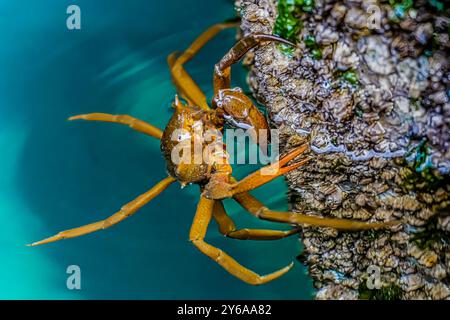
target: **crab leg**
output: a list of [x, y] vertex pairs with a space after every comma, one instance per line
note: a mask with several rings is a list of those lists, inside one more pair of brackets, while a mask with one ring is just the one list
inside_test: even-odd
[[173, 177], [167, 177], [161, 181], [148, 191], [122, 207], [119, 211], [106, 219], [76, 228], [67, 230], [60, 232], [54, 236], [45, 239], [31, 244], [28, 246], [35, 246], [60, 240], [68, 238], [72, 238], [87, 234], [95, 231], [108, 228], [118, 223], [137, 212], [141, 208], [167, 188], [172, 183], [176, 181]]
[[293, 265], [293, 263], [273, 273], [262, 276], [248, 269], [241, 265], [235, 260], [223, 251], [205, 242], [204, 240], [208, 226], [212, 217], [215, 201], [201, 196], [190, 232], [190, 241], [203, 253], [215, 261], [232, 275], [247, 283], [254, 285], [264, 284], [277, 278], [288, 272]]
[[171, 71], [173, 81], [181, 96], [188, 101], [190, 105], [195, 105], [205, 110], [209, 110], [209, 105], [208, 107], [206, 96], [182, 66], [187, 62], [210, 40], [219, 32], [224, 29], [238, 26], [238, 23], [220, 23], [212, 26], [203, 33], [180, 55], [176, 57], [177, 53], [175, 52], [168, 56], [167, 60]]
[[230, 88], [231, 68], [232, 64], [237, 62], [250, 50], [259, 44], [264, 41], [273, 41], [283, 43], [288, 45], [295, 46], [294, 44], [284, 39], [274, 35], [262, 34], [252, 34], [243, 38], [233, 46], [225, 56], [215, 65], [214, 72], [214, 95], [217, 95], [220, 89], [225, 89]]
[[384, 228], [400, 224], [400, 221], [378, 222], [367, 222], [344, 219], [332, 218], [326, 218], [290, 212], [286, 212], [272, 211], [267, 208], [257, 199], [246, 192], [232, 196], [244, 208], [255, 216], [261, 219], [266, 220], [297, 225], [310, 225], [320, 227], [328, 227], [340, 230], [354, 231]]
[[176, 88], [178, 93], [183, 99], [187, 101], [190, 106], [200, 106], [203, 110], [208, 110], [209, 108], [206, 101], [206, 97], [204, 93], [196, 83], [190, 76], [186, 71], [182, 65], [178, 64], [174, 67], [178, 57], [179, 52], [175, 51], [170, 54], [167, 58], [167, 60], [172, 77], [172, 81]]
[[300, 161], [290, 165], [285, 165], [290, 161], [297, 157], [299, 155], [303, 153], [308, 148], [307, 145], [302, 145], [283, 157], [277, 162], [262, 168], [255, 172], [249, 175], [240, 181], [235, 184], [232, 188], [233, 194], [235, 194], [251, 190], [271, 181], [281, 175], [283, 175], [290, 171], [295, 169], [303, 165], [310, 160], [310, 158], [306, 158]]
[[161, 139], [163, 132], [158, 128], [144, 121], [140, 120], [128, 115], [115, 115], [103, 113], [92, 113], [88, 114], [84, 114], [73, 116], [68, 119], [69, 121], [81, 119], [91, 121], [98, 121], [118, 123], [126, 125], [130, 127], [135, 130], [156, 138]]
[[248, 229], [246, 228], [237, 230], [235, 225], [232, 219], [227, 214], [224, 208], [222, 201], [217, 201], [216, 199], [214, 206], [213, 217], [218, 224], [220, 233], [228, 237], [236, 239], [245, 240], [275, 240], [284, 238], [294, 234], [298, 233], [300, 229], [294, 229], [287, 231], [277, 230], [255, 229]]

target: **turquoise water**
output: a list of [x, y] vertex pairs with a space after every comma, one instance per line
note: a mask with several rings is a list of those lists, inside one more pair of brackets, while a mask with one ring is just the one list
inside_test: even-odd
[[[184, 6], [184, 1], [64, 1], [58, 0], [34, 1], [0, 2], [1, 45], [0, 50], [0, 147], [2, 151], [0, 187], [0, 299], [243, 299], [302, 299], [312, 297], [312, 286], [303, 266], [298, 263], [288, 274], [276, 281], [260, 287], [252, 287], [237, 280], [195, 249], [187, 240], [198, 197], [198, 190], [194, 185], [181, 190], [178, 184], [173, 185], [134, 216], [112, 228], [81, 237], [34, 248], [24, 245], [63, 230], [103, 219], [165, 177], [165, 164], [159, 150], [159, 142], [122, 126], [104, 123], [68, 122], [64, 119], [71, 115], [91, 112], [128, 113], [163, 128], [172, 113], [169, 106], [175, 94], [164, 58], [171, 52], [183, 49], [208, 26], [234, 16], [232, 1], [195, 0]], [[243, 264], [260, 273], [270, 272], [286, 265], [299, 253], [300, 245], [296, 237], [263, 243], [222, 238], [213, 222], [207, 235], [208, 241], [223, 249]], [[234, 42], [234, 32], [226, 31], [221, 34], [200, 53], [186, 68], [210, 96], [212, 67]], [[281, 178], [253, 192], [273, 209], [286, 209], [286, 186]], [[225, 206], [240, 227], [288, 227], [256, 220], [231, 201], [227, 201]], [[66, 8], [71, 3], [81, 7], [82, 30], [70, 31], [66, 28]], [[66, 285], [66, 267], [73, 264], [81, 267], [81, 290], [67, 290]], [[234, 70], [234, 84], [245, 87], [245, 70], [238, 65]], [[254, 165], [235, 167], [238, 178], [254, 170]]]

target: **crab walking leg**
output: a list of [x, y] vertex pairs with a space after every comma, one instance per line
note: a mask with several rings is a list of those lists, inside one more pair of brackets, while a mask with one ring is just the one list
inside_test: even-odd
[[256, 188], [271, 181], [281, 175], [283, 175], [290, 171], [295, 169], [303, 165], [311, 159], [307, 158], [293, 164], [285, 166], [288, 162], [292, 160], [304, 152], [308, 148], [307, 145], [302, 145], [283, 157], [277, 162], [262, 168], [255, 172], [249, 175], [238, 182], [232, 187], [233, 194], [235, 194], [251, 190]]
[[190, 232], [190, 241], [203, 253], [215, 261], [232, 275], [247, 283], [254, 285], [264, 284], [277, 278], [288, 272], [293, 265], [293, 263], [273, 273], [262, 276], [257, 274], [241, 265], [226, 253], [219, 249], [205, 242], [204, 240], [208, 226], [212, 217], [215, 201], [201, 196]]
[[76, 228], [67, 230], [60, 232], [56, 235], [40, 241], [32, 243], [30, 246], [35, 246], [60, 240], [68, 238], [72, 238], [80, 236], [99, 230], [108, 228], [118, 223], [132, 215], [167, 188], [172, 183], [176, 181], [173, 177], [167, 177], [161, 181], [148, 191], [122, 207], [121, 210], [106, 219]]
[[344, 219], [332, 218], [326, 218], [290, 212], [286, 212], [272, 211], [267, 208], [258, 200], [248, 193], [244, 192], [233, 196], [234, 199], [244, 208], [255, 216], [261, 219], [266, 220], [297, 225], [310, 225], [320, 227], [328, 227], [340, 230], [354, 231], [384, 228], [400, 224], [400, 221], [378, 222], [367, 222]]
[[294, 229], [287, 231], [278, 230], [256, 229], [247, 229], [247, 228], [236, 230], [236, 227], [232, 219], [227, 214], [223, 205], [222, 201], [218, 201], [216, 200], [214, 205], [213, 218], [218, 224], [220, 233], [228, 237], [241, 240], [276, 240], [284, 238], [294, 234], [298, 233], [300, 229]]
[[237, 62], [250, 50], [262, 42], [267, 41], [271, 41], [283, 43], [288, 45], [295, 46], [294, 44], [284, 39], [274, 35], [262, 34], [252, 34], [243, 38], [233, 46], [223, 58], [215, 65], [214, 70], [214, 95], [218, 94], [220, 89], [225, 89], [230, 88], [231, 68], [232, 65]]
[[163, 132], [158, 128], [144, 121], [140, 120], [128, 115], [115, 115], [103, 113], [92, 113], [88, 114], [84, 114], [73, 116], [68, 119], [69, 121], [81, 119], [91, 121], [99, 121], [117, 123], [123, 124], [128, 126], [135, 130], [156, 138], [161, 139]]
[[222, 23], [214, 25], [201, 34], [187, 49], [176, 58], [176, 53], [172, 53], [167, 59], [172, 75], [172, 80], [183, 98], [189, 101], [191, 105], [195, 105], [205, 110], [209, 110], [209, 105], [208, 107], [206, 96], [186, 71], [183, 65], [194, 57], [202, 47], [218, 33], [222, 30], [233, 27], [237, 27], [239, 23]]
[[[188, 96], [187, 95], [189, 91], [187, 90], [183, 90], [183, 87], [178, 83], [173, 74], [172, 75], [172, 81], [176, 88], [178, 93], [183, 99], [187, 101], [189, 105], [196, 105], [196, 103]], [[170, 71], [172, 71], [172, 68], [175, 63], [176, 60], [179, 53], [178, 51], [174, 51], [176, 52], [172, 52], [167, 58], [167, 60], [169, 67]], [[204, 94], [191, 78], [193, 84], [195, 85], [195, 89], [190, 92], [199, 91], [200, 95], [198, 93], [198, 96], [202, 96], [201, 95], [205, 96]], [[184, 68], [181, 68], [180, 73], [183, 73], [183, 77], [189, 77]], [[199, 102], [202, 99], [198, 99]]]

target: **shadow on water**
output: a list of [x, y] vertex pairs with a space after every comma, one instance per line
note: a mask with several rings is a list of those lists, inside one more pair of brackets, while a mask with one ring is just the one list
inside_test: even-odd
[[[64, 120], [70, 115], [91, 112], [130, 113], [162, 128], [171, 115], [169, 106], [175, 92], [165, 62], [165, 56], [173, 50], [185, 48], [204, 28], [234, 14], [229, 1], [212, 2], [198, 0], [196, 9], [191, 7], [180, 10], [171, 2], [171, 8], [164, 8], [152, 1], [137, 1], [127, 5], [121, 1], [109, 1], [106, 16], [102, 16], [103, 9], [98, 2], [78, 1], [86, 20], [80, 33], [72, 36], [65, 29], [35, 40], [33, 52], [21, 53], [24, 60], [31, 54], [43, 57], [32, 67], [15, 66], [23, 73], [12, 80], [15, 85], [8, 97], [17, 108], [10, 109], [11, 118], [21, 124], [27, 135], [17, 167], [16, 182], [21, 199], [42, 223], [42, 227], [28, 229], [29, 242], [40, 239], [58, 231], [103, 219], [165, 177], [165, 164], [160, 153], [158, 141], [118, 125], [93, 122], [68, 122]], [[180, 191], [179, 184], [174, 184], [131, 218], [110, 229], [81, 237], [26, 250], [34, 250], [27, 255], [42, 254], [56, 266], [48, 287], [36, 288], [32, 298], [60, 298], [64, 290], [64, 297], [113, 299], [252, 298], [310, 298], [311, 284], [299, 263], [286, 277], [262, 287], [251, 287], [233, 278], [200, 253], [187, 241], [190, 224], [195, 211], [198, 194], [195, 185]], [[208, 237], [210, 241], [228, 252], [244, 264], [262, 273], [271, 272], [293, 260], [299, 249], [296, 239], [286, 239], [274, 242], [241, 242], [221, 237], [212, 223]], [[189, 65], [193, 75], [203, 87], [210, 88], [212, 66], [235, 40], [232, 32], [224, 32]], [[283, 210], [286, 189], [281, 180], [256, 192], [265, 199], [272, 197], [269, 203]], [[72, 264], [80, 265], [82, 272], [82, 290], [68, 293], [65, 287], [66, 267]], [[240, 225], [260, 227], [275, 225], [245, 217], [238, 219]], [[226, 202], [233, 216], [243, 212], [234, 203]], [[191, 15], [205, 17], [180, 24], [183, 18]], [[47, 21], [61, 22], [56, 13], [51, 11]], [[54, 5], [51, 10], [65, 10], [62, 5]], [[34, 21], [34, 27], [49, 28]], [[40, 276], [40, 270], [34, 270], [36, 277]], [[244, 171], [240, 169], [238, 175], [242, 176]]]

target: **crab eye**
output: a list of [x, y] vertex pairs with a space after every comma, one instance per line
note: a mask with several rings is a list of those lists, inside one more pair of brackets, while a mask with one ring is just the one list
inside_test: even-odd
[[188, 132], [181, 132], [175, 137], [177, 137], [177, 141], [179, 142], [190, 139], [191, 137], [190, 133]]

